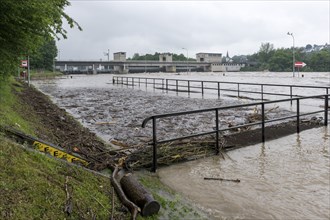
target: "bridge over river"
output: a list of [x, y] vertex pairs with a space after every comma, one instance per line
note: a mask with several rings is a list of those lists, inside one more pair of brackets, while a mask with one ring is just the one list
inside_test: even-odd
[[179, 72], [188, 71], [212, 72], [223, 71], [239, 71], [245, 64], [238, 64], [215, 62], [208, 62], [186, 61], [156, 61], [134, 60], [117, 61], [115, 60], [111, 61], [93, 60], [60, 60], [55, 62], [55, 68], [60, 71], [66, 73], [126, 73], [149, 72]]

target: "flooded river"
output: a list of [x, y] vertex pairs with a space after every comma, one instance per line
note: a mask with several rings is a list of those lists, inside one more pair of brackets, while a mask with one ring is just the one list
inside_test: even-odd
[[[162, 168], [158, 171], [161, 181], [191, 200], [196, 202], [200, 208], [207, 212], [216, 219], [304, 219], [308, 220], [319, 219], [330, 219], [330, 135], [329, 128], [322, 127], [271, 141], [228, 152], [225, 160], [216, 156], [205, 159]], [[211, 180], [204, 180], [204, 177], [231, 179], [240, 179], [239, 183], [227, 181]]]
[[[158, 173], [162, 181], [193, 202], [216, 219], [330, 219], [330, 212], [330, 136], [329, 126], [310, 130], [276, 140], [227, 152], [225, 159], [214, 157], [187, 163], [172, 166], [160, 169]], [[134, 88], [128, 86], [112, 84], [112, 75], [72, 75], [53, 80], [34, 81], [33, 84], [39, 89], [50, 96], [60, 107], [64, 108], [83, 124], [108, 142], [115, 139], [132, 146], [140, 146], [151, 140], [151, 128], [141, 129], [143, 119], [153, 114], [157, 114], [238, 104], [247, 101], [228, 97], [214, 98], [212, 94], [201, 97], [199, 93], [192, 97], [188, 98], [186, 93], [170, 93], [148, 87]], [[225, 73], [183, 73], [179, 75], [173, 74], [155, 73], [157, 74], [135, 74], [130, 76], [190, 79], [204, 80], [305, 85], [330, 86], [330, 73], [304, 73], [304, 77], [292, 77], [292, 73]], [[180, 126], [191, 132], [199, 132], [203, 128], [212, 129], [213, 119], [205, 115], [195, 117], [171, 120], [163, 123], [159, 136], [170, 136], [182, 131]], [[222, 112], [220, 126], [227, 126], [228, 121], [240, 123], [254, 108], [250, 108], [240, 112], [234, 112], [228, 111]], [[239, 183], [230, 181], [204, 180], [204, 177], [231, 179], [240, 179]], [[280, 115], [291, 109], [278, 108], [270, 113], [274, 115]], [[317, 95], [319, 91], [305, 91], [306, 95]]]

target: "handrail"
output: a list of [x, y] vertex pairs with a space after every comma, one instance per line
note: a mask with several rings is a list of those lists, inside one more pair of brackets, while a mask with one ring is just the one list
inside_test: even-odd
[[242, 82], [224, 81], [202, 80], [188, 80], [184, 79], [166, 78], [148, 77], [140, 77], [128, 76], [130, 77], [124, 76], [112, 76], [115, 78], [132, 78], [139, 79], [137, 78], [144, 79], [165, 80], [178, 81], [182, 81], [182, 82], [186, 81], [195, 82], [214, 83], [220, 82], [222, 84], [232, 84], [251, 85], [255, 85], [274, 86], [288, 87], [305, 88], [311, 88], [330, 89], [330, 87], [326, 86], [321, 86], [303, 85], [286, 84], [282, 84], [264, 83], [256, 83]]
[[157, 114], [149, 117], [145, 119], [144, 120], [142, 123], [142, 128], [145, 128], [146, 124], [153, 118], [161, 118], [173, 116], [185, 115], [189, 114], [200, 113], [209, 111], [220, 110], [224, 110], [236, 108], [253, 106], [257, 105], [266, 104], [271, 104], [281, 102], [286, 102], [288, 101], [300, 99], [300, 100], [305, 99], [320, 98], [318, 97], [326, 96], [324, 95], [316, 95], [312, 96], [297, 98], [293, 98], [277, 100], [268, 101], [251, 103], [246, 104], [234, 105], [221, 107], [215, 108], [211, 108], [195, 110], [185, 111], [177, 112], [173, 113]]
[[[330, 94], [324, 95], [318, 95], [303, 97], [269, 101], [252, 103], [221, 107], [204, 109], [185, 111], [172, 113], [160, 114], [153, 115], [148, 117], [143, 120], [142, 124], [142, 128], [145, 128], [148, 122], [152, 119], [153, 142], [152, 140], [153, 150], [153, 157], [152, 172], [155, 172], [157, 168], [157, 145], [169, 142], [200, 136], [212, 134], [216, 134], [215, 141], [216, 149], [216, 153], [219, 153], [220, 148], [219, 143], [219, 132], [229, 130], [250, 126], [257, 125], [261, 125], [261, 136], [262, 142], [265, 142], [265, 124], [268, 123], [292, 118], [296, 118], [297, 133], [301, 132], [300, 131], [300, 117], [320, 113], [324, 113], [324, 126], [328, 126], [329, 100]], [[206, 112], [212, 112], [215, 111], [215, 120], [216, 118], [215, 130], [211, 131], [203, 131], [205, 132], [180, 137], [162, 140], [157, 140], [157, 119], [176, 116], [199, 113]], [[261, 120], [257, 122], [252, 123], [248, 123], [228, 128], [219, 129], [219, 110], [235, 109], [250, 106], [261, 106]], [[296, 101], [296, 114], [294, 115], [267, 120], [265, 118], [265, 105], [270, 104], [284, 102], [289, 102], [287, 101], [293, 102], [291, 101]], [[317, 98], [324, 98], [324, 109], [317, 111], [305, 113], [300, 113], [300, 100], [310, 99], [314, 99]]]
[[[147, 88], [147, 86], [151, 84], [156, 89], [156, 85], [160, 85], [162, 90], [168, 91], [172, 90], [178, 92], [183, 92], [183, 91], [179, 88], [183, 88], [188, 89], [184, 91], [184, 92], [191, 93], [201, 92], [204, 97], [205, 90], [211, 90], [216, 91], [219, 98], [222, 91], [236, 92], [238, 98], [242, 93], [255, 94], [261, 94], [260, 100], [264, 101], [264, 95], [273, 96], [284, 96], [292, 98], [296, 97], [300, 97], [302, 96], [294, 93], [293, 89], [305, 88], [308, 89], [320, 89], [324, 90], [324, 94], [329, 94], [330, 87], [326, 86], [297, 85], [287, 84], [274, 84], [266, 83], [262, 84], [258, 83], [240, 82], [233, 82], [227, 81], [223, 82], [219, 81], [212, 81], [208, 80], [204, 81], [199, 80], [195, 80], [163, 78], [145, 77], [121, 76], [113, 76], [113, 84], [124, 84], [124, 79], [126, 80], [126, 84], [130, 86], [129, 82], [134, 87], [137, 82], [139, 87], [141, 84], [145, 84]], [[289, 89], [283, 92], [279, 92], [265, 91], [265, 87], [277, 87]], [[257, 86], [257, 90], [242, 90], [241, 87], [242, 85]], [[224, 88], [224, 85], [236, 85], [236, 88]], [[213, 87], [206, 87], [205, 85], [206, 83], [216, 85]], [[197, 83], [201, 85], [191, 85], [191, 83]], [[186, 84], [182, 85], [183, 84], [179, 82], [186, 82]], [[138, 82], [134, 81], [138, 78]], [[200, 91], [196, 91], [196, 89], [200, 89]], [[172, 83], [174, 80], [175, 84]], [[190, 89], [194, 89], [193, 91]], [[215, 95], [214, 93], [211, 94]], [[149, 81], [152, 80], [152, 82]]]

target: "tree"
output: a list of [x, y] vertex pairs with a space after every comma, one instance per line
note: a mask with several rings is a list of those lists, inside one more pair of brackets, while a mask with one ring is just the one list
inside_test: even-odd
[[70, 5], [69, 0], [33, 0], [25, 1], [21, 0], [17, 1], [9, 0], [1, 0], [0, 9], [0, 76], [2, 78], [15, 70], [19, 63], [18, 57], [34, 52], [46, 39], [50, 39], [62, 37], [66, 38], [67, 31], [62, 27], [63, 21], [67, 21], [71, 28], [77, 26], [81, 31], [81, 27], [70, 17], [64, 12], [64, 8]]
[[290, 71], [292, 67], [292, 60], [291, 58], [292, 56], [289, 50], [290, 49], [285, 49], [281, 48], [276, 50], [273, 55], [269, 60], [269, 70], [272, 71], [277, 72], [286, 71]]
[[321, 50], [321, 51], [313, 53], [310, 58], [308, 62], [307, 60], [307, 63], [312, 70], [315, 71], [330, 71], [330, 51], [326, 49]]
[[266, 63], [274, 53], [274, 48], [273, 44], [267, 43], [262, 43], [259, 50], [258, 54], [259, 58], [260, 61]]
[[46, 39], [42, 44], [36, 51], [31, 54], [30, 59], [30, 64], [32, 69], [36, 69], [51, 70], [53, 69], [53, 63], [58, 51], [57, 50], [56, 44], [54, 39], [50, 39], [48, 40]]
[[[158, 61], [160, 53], [158, 52], [153, 53], [155, 54], [148, 54], [140, 56], [138, 53], [135, 53], [132, 58], [128, 58], [128, 60], [151, 60]], [[182, 53], [180, 54], [172, 54], [172, 60], [175, 61], [187, 61], [187, 60], [187, 58]], [[196, 61], [196, 59], [190, 58], [188, 60], [191, 61]]]

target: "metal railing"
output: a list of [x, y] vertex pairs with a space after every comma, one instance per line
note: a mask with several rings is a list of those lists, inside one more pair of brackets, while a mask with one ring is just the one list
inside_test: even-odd
[[[217, 91], [217, 96], [220, 97], [222, 91], [235, 92], [239, 98], [242, 93], [260, 94], [260, 100], [265, 101], [264, 96], [266, 95], [279, 96], [290, 97], [291, 99], [295, 97], [304, 97], [301, 95], [294, 94], [294, 89], [319, 89], [324, 90], [324, 94], [329, 94], [330, 87], [322, 86], [293, 85], [275, 84], [269, 84], [265, 83], [263, 84], [255, 83], [233, 82], [207, 81], [196, 80], [176, 79], [155, 78], [143, 77], [113, 76], [113, 84], [124, 84], [133, 86], [140, 86], [144, 83], [146, 87], [151, 84], [155, 88], [161, 89], [167, 91], [172, 90], [178, 92], [187, 92], [188, 94], [193, 93], [199, 92], [203, 95], [208, 91]], [[287, 93], [266, 92], [265, 89], [267, 87], [286, 88]], [[260, 88], [255, 91], [242, 89], [242, 86], [256, 86]], [[223, 85], [231, 85], [235, 88], [224, 88]], [[318, 92], [317, 94], [322, 94], [322, 92]], [[292, 104], [292, 100], [290, 103]]]
[[[261, 125], [261, 141], [265, 143], [265, 124], [267, 123], [289, 119], [294, 118], [296, 119], [296, 125], [297, 133], [301, 132], [300, 131], [300, 117], [310, 115], [321, 113], [324, 113], [324, 126], [328, 126], [329, 98], [330, 95], [315, 95], [317, 96], [312, 96], [271, 101], [263, 102], [252, 103], [246, 104], [205, 109], [172, 113], [164, 114], [160, 114], [151, 116], [145, 119], [142, 124], [142, 128], [145, 128], [148, 122], [152, 120], [152, 139], [153, 153], [152, 172], [155, 172], [157, 168], [157, 149], [158, 145], [179, 140], [201, 136], [210, 135], [215, 134], [215, 140], [216, 154], [218, 154], [220, 150], [219, 138], [219, 132], [250, 126], [257, 125]], [[215, 129], [211, 131], [207, 131], [200, 133], [168, 139], [159, 140], [157, 137], [157, 119], [172, 117], [176, 116], [194, 114], [204, 112], [213, 112], [215, 115]], [[231, 109], [236, 109], [251, 106], [261, 106], [261, 120], [256, 122], [235, 126], [229, 128], [219, 129], [219, 111]], [[284, 117], [274, 118], [275, 119], [266, 120], [265, 115], [265, 105], [276, 103], [285, 102], [292, 102], [296, 102], [296, 114]], [[324, 109], [317, 111], [310, 112], [306, 113], [301, 113], [300, 109], [301, 107], [300, 100], [314, 99], [319, 98], [324, 99]]]

